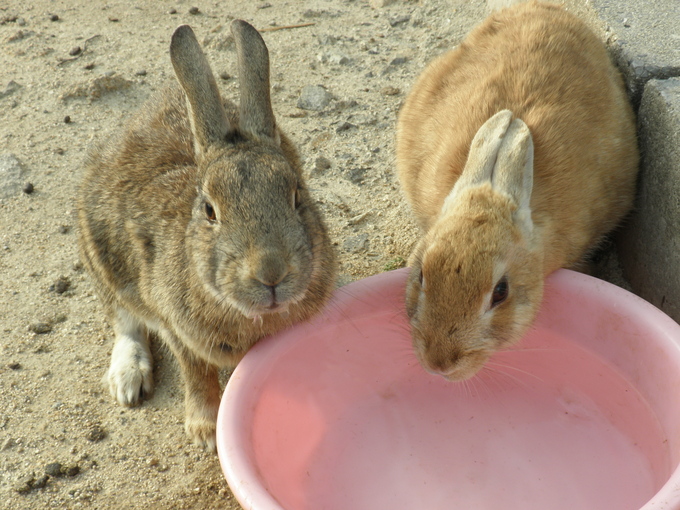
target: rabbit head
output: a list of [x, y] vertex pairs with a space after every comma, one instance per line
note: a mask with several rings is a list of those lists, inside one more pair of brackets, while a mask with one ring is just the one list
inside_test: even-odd
[[433, 225], [414, 250], [406, 294], [407, 312], [410, 320], [415, 351], [422, 365], [429, 371], [454, 381], [468, 379], [478, 372], [493, 352], [516, 341], [532, 322], [541, 299], [543, 282], [542, 251], [535, 246], [535, 236], [530, 207], [533, 176], [533, 145], [529, 128], [519, 119], [513, 119], [513, 113], [504, 109], [484, 123], [474, 137], [463, 173], [454, 185]]
[[187, 232], [187, 249], [205, 289], [220, 302], [229, 305], [248, 318], [257, 318], [273, 312], [288, 313], [288, 309], [304, 299], [313, 276], [320, 277], [320, 253], [325, 234], [304, 185], [297, 156], [292, 146], [277, 128], [270, 100], [268, 51], [259, 33], [247, 23], [237, 20], [232, 25], [237, 51], [240, 92], [240, 104], [238, 115], [225, 110], [209, 65], [190, 27], [181, 25], [173, 34], [170, 55], [178, 80], [186, 96], [191, 124], [198, 179], [197, 192]]

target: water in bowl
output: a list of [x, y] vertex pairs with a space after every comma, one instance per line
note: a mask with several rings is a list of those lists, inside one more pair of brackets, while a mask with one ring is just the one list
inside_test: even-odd
[[[253, 450], [268, 491], [288, 510], [462, 509], [547, 510], [638, 510], [668, 479], [672, 468], [661, 427], [641, 395], [617, 370], [581, 346], [544, 329], [536, 329], [514, 350], [497, 354], [479, 375], [465, 383], [452, 383], [424, 372], [415, 360], [403, 324], [392, 324], [393, 331], [385, 335], [385, 320], [372, 318], [329, 326], [283, 353], [267, 392], [262, 394], [253, 417]], [[363, 341], [347, 340], [361, 330]], [[317, 360], [314, 367], [303, 365], [307, 359]]]

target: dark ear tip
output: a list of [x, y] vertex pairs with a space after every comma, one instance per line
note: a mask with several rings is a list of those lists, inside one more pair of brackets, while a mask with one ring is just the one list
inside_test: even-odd
[[171, 40], [171, 45], [177, 44], [180, 40], [189, 38], [191, 39], [195, 39], [195, 35], [192, 29], [189, 25], [184, 24], [177, 27], [173, 33]]
[[231, 24], [231, 31], [235, 38], [241, 38], [249, 36], [253, 36], [262, 39], [257, 29], [255, 29], [252, 25], [245, 21], [240, 19], [234, 19]]

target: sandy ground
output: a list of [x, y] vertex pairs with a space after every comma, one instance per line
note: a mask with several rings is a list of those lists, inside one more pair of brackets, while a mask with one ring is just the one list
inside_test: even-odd
[[[418, 232], [398, 188], [394, 168], [394, 129], [398, 108], [415, 77], [432, 58], [456, 44], [487, 12], [484, 0], [402, 0], [377, 8], [365, 0], [148, 1], [81, 2], [73, 0], [4, 1], [0, 6], [0, 167], [19, 163], [21, 171], [0, 188], [0, 501], [9, 508], [240, 508], [222, 477], [217, 457], [189, 443], [183, 432], [183, 399], [179, 373], [171, 356], [160, 346], [155, 346], [155, 394], [136, 409], [118, 407], [102, 384], [112, 346], [112, 332], [77, 257], [74, 200], [84, 154], [92, 142], [111, 135], [150, 94], [174, 78], [168, 56], [169, 39], [176, 25], [190, 23], [201, 41], [226, 98], [237, 99], [235, 53], [228, 26], [233, 17], [245, 19], [261, 30], [270, 51], [274, 109], [279, 123], [297, 144], [304, 160], [310, 189], [321, 204], [340, 258], [340, 284], [403, 265]], [[322, 112], [297, 108], [301, 90], [306, 85], [321, 85], [332, 95]]]

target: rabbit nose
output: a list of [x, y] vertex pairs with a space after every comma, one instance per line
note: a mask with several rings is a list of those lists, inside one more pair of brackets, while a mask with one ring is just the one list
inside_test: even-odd
[[288, 265], [279, 257], [273, 255], [269, 255], [262, 258], [259, 263], [257, 268], [252, 276], [252, 278], [260, 283], [270, 291], [274, 298], [276, 290], [279, 285], [289, 273]]

